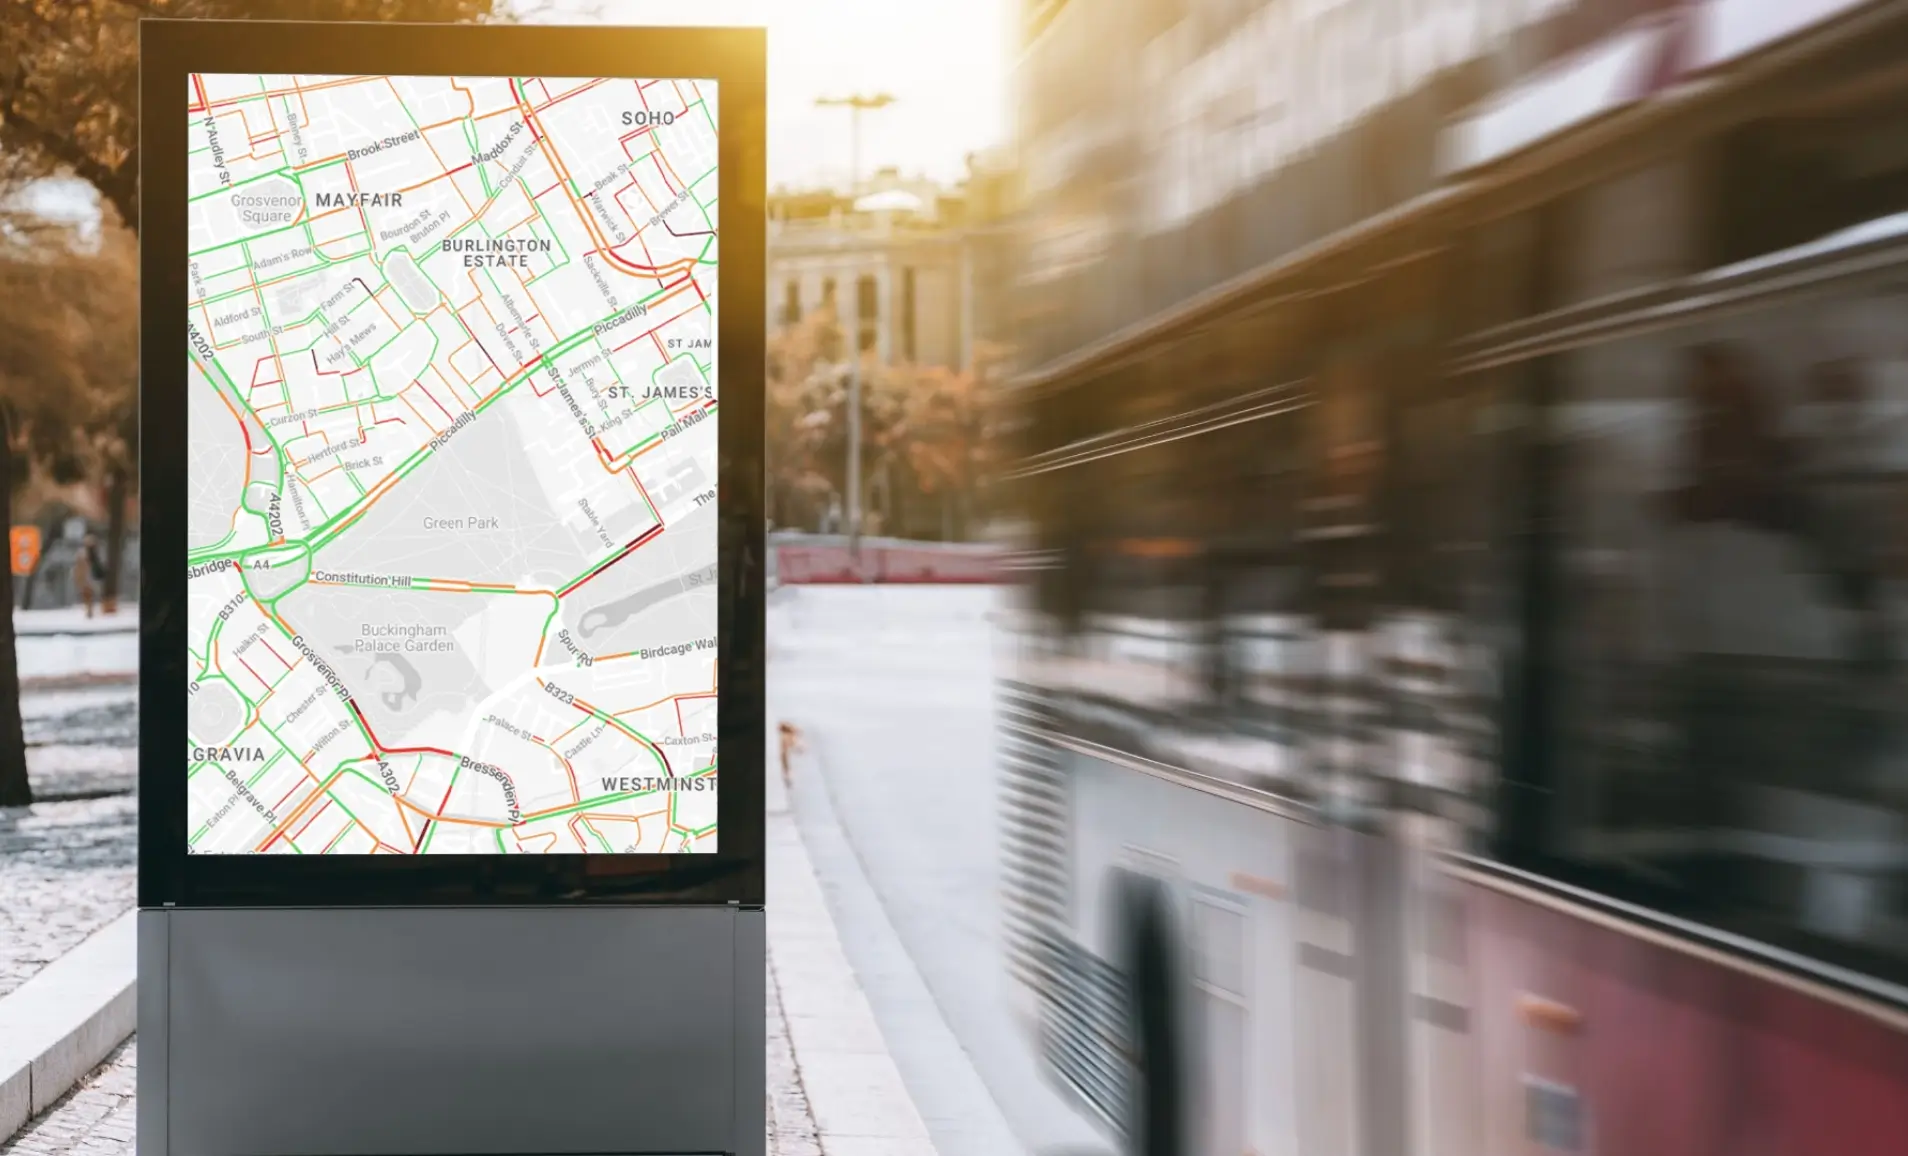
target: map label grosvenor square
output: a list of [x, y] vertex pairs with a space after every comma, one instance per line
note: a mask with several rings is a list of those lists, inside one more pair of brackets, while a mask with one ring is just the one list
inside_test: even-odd
[[710, 80], [196, 74], [188, 94], [188, 667], [187, 836], [193, 854], [712, 852], [716, 850], [717, 90]]

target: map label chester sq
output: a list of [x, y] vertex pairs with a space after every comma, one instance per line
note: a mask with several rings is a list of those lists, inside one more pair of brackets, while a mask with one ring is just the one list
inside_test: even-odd
[[717, 311], [717, 85], [707, 80], [218, 74], [193, 75], [188, 98], [188, 664], [187, 835], [192, 855], [707, 853], [717, 850], [716, 650]]

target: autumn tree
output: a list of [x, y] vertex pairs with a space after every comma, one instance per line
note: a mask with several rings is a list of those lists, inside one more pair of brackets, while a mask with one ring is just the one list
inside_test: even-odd
[[[0, 364], [0, 478], [5, 479], [8, 502], [35, 470], [67, 485], [98, 473], [102, 453], [122, 453], [123, 424], [136, 386], [136, 335], [120, 324], [101, 324], [101, 317], [136, 309], [135, 262], [131, 237], [118, 229], [107, 235], [25, 219], [20, 213], [0, 213]], [[24, 805], [32, 800], [26, 770], [12, 614], [0, 614], [0, 806]], [[0, 568], [0, 598], [9, 611], [14, 604], [13, 577], [9, 566]]]
[[[124, 547], [127, 498], [137, 476], [136, 342], [137, 338], [136, 261], [130, 239], [139, 230], [138, 21], [146, 17], [183, 18], [447, 22], [494, 19], [493, 0], [12, 0], [0, 7], [0, 201], [0, 291], [6, 303], [6, 325], [0, 327], [0, 474], [12, 490], [35, 465], [61, 476], [80, 469], [103, 482], [108, 510], [106, 598], [116, 599]], [[90, 184], [108, 210], [95, 248], [83, 253], [58, 232], [66, 227], [19, 208], [21, 191], [38, 179], [73, 176]], [[0, 806], [29, 801], [18, 707], [18, 679], [11, 618], [0, 624]], [[0, 575], [0, 589], [12, 605], [11, 574]]]
[[493, 0], [11, 0], [0, 8], [0, 148], [39, 165], [43, 173], [67, 172], [92, 184], [129, 229], [138, 230], [138, 22], [143, 17], [230, 19], [450, 22], [480, 20], [492, 16]]
[[848, 384], [843, 336], [832, 316], [824, 311], [771, 335], [767, 349], [765, 419], [770, 523], [781, 528], [818, 526], [832, 499], [841, 495], [847, 450], [845, 421]]
[[[988, 374], [963, 374], [944, 368], [881, 364], [868, 355], [862, 359], [862, 473], [868, 508], [880, 514], [883, 530], [908, 536], [957, 539], [970, 535], [991, 460], [986, 426]], [[849, 367], [846, 342], [831, 312], [823, 311], [770, 336], [766, 403], [770, 516], [777, 527], [819, 527], [833, 500], [845, 501]]]

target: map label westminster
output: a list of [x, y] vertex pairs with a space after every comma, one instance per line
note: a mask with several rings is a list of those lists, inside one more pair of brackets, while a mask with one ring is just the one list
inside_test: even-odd
[[717, 849], [716, 655], [717, 303], [717, 90], [709, 80], [200, 74], [189, 84], [189, 560], [188, 837], [192, 854], [704, 853]]

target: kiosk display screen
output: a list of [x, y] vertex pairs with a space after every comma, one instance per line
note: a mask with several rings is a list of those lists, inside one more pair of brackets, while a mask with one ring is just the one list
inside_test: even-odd
[[191, 855], [452, 855], [713, 853], [717, 848], [717, 90], [713, 81], [461, 76], [193, 74], [187, 95], [187, 668], [186, 835]]

